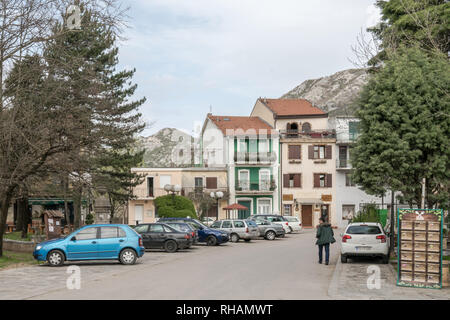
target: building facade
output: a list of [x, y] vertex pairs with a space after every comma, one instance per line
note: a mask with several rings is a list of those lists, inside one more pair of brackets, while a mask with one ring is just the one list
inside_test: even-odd
[[300, 218], [304, 227], [313, 227], [317, 225], [321, 216], [333, 224], [337, 223], [336, 211], [335, 164], [335, 150], [336, 136], [334, 130], [328, 128], [328, 114], [311, 105], [307, 100], [299, 99], [264, 99], [260, 98], [256, 102], [251, 115], [260, 117], [280, 132], [281, 165], [280, 167], [282, 180], [281, 188], [281, 214], [286, 215], [293, 215]]

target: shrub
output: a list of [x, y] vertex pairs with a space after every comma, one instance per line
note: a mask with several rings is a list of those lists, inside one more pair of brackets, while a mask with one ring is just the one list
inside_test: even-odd
[[89, 213], [90, 214], [87, 214], [85, 221], [86, 224], [89, 225], [94, 223], [94, 218], [93, 214]]
[[189, 216], [195, 219], [197, 219], [196, 211], [192, 201], [185, 197], [179, 196], [168, 195], [164, 196], [158, 197], [155, 200], [155, 204], [158, 216], [161, 217], [185, 217]]
[[373, 204], [369, 204], [365, 206], [364, 206], [362, 210], [358, 212], [355, 216], [351, 221], [352, 222], [377, 222], [381, 223], [379, 214], [378, 214], [376, 206]]

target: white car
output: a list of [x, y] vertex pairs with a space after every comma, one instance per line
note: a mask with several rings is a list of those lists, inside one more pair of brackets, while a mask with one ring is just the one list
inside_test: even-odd
[[283, 217], [287, 220], [289, 228], [290, 228], [291, 232], [298, 232], [302, 230], [302, 224], [299, 218], [294, 216], [285, 216]]
[[384, 264], [389, 263], [389, 239], [385, 233], [380, 223], [368, 222], [359, 222], [357, 223], [351, 223], [346, 227], [345, 231], [342, 235], [341, 252], [341, 262], [346, 263], [348, 258], [359, 256], [381, 257]]

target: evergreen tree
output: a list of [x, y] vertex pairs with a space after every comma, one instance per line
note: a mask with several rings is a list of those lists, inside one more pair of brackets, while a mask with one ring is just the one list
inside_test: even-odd
[[431, 55], [416, 47], [412, 48], [402, 48], [388, 60], [383, 68], [372, 77], [361, 93], [357, 115], [361, 120], [360, 124], [361, 134], [351, 154], [354, 171], [352, 177], [356, 183], [362, 186], [365, 191], [372, 194], [382, 194], [388, 189], [401, 191], [405, 200], [411, 205], [421, 206], [421, 179], [426, 178], [427, 205], [429, 208], [438, 207], [449, 208], [450, 156], [450, 101], [448, 97], [450, 85], [450, 68], [447, 58], [443, 55]]

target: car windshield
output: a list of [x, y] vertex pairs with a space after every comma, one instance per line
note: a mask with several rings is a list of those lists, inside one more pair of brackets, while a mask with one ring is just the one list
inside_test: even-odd
[[380, 234], [382, 233], [379, 227], [378, 226], [360, 225], [357, 225], [353, 226], [349, 226], [346, 232], [348, 234], [356, 234], [354, 235], [361, 234]]
[[171, 227], [172, 227], [178, 230], [178, 231], [182, 231], [184, 232], [186, 231], [187, 232], [192, 230], [189, 228], [189, 225], [185, 224], [165, 223], [168, 225]]
[[208, 227], [198, 220], [194, 219], [192, 220], [199, 225], [204, 228], [208, 228]]

